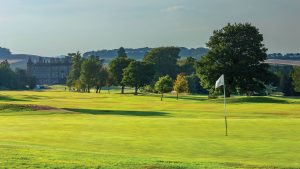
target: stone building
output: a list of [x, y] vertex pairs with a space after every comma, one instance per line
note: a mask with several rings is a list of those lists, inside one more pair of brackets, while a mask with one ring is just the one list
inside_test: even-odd
[[32, 61], [29, 57], [27, 64], [27, 73], [37, 78], [37, 84], [41, 84], [39, 85], [46, 84], [50, 85], [57, 84], [65, 84], [68, 75], [71, 67], [71, 59], [70, 57], [60, 58], [41, 58], [41, 57], [36, 61]]

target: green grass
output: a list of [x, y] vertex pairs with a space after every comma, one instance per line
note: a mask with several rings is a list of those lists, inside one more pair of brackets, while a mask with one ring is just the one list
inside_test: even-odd
[[53, 90], [43, 91], [0, 91], [0, 167], [7, 168], [142, 168], [149, 169], [160, 168], [164, 169], [177, 168], [300, 168], [300, 98], [266, 97], [235, 97], [228, 99], [229, 125], [229, 137], [224, 136], [223, 99], [208, 100], [207, 96], [191, 95], [183, 96], [177, 101], [174, 96], [168, 95], [162, 103], [158, 95], [146, 95], [134, 96], [130, 94], [121, 95], [114, 91], [111, 95], [104, 91], [100, 94], [90, 93], [76, 93], [66, 92], [59, 86]]

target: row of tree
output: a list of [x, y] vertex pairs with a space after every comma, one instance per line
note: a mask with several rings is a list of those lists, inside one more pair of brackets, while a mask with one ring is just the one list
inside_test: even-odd
[[16, 69], [14, 72], [10, 67], [10, 65], [8, 61], [7, 60], [0, 62], [0, 89], [8, 89], [12, 90], [21, 89], [32, 89], [35, 87], [36, 83], [36, 79], [33, 77], [27, 74], [25, 70], [20, 69]]
[[[208, 91], [211, 96], [221, 93], [223, 91], [214, 89], [215, 82], [221, 74], [225, 74], [226, 91], [228, 97], [230, 94], [265, 95], [270, 87], [279, 87], [280, 76], [271, 71], [269, 65], [264, 63], [267, 58], [267, 49], [263, 43], [263, 36], [256, 27], [248, 23], [240, 24], [230, 24], [219, 30], [214, 31], [207, 44], [209, 51], [205, 56], [198, 60], [191, 57], [180, 59], [179, 55], [180, 49], [175, 47], [167, 47], [153, 48], [150, 52], [146, 53], [142, 61], [139, 61], [128, 58], [124, 48], [121, 47], [118, 51], [118, 56], [109, 63], [108, 67], [104, 66], [102, 60], [94, 56], [83, 59], [79, 53], [70, 54], [72, 57], [72, 68], [67, 83], [69, 87], [75, 87], [77, 91], [84, 91], [89, 92], [92, 87], [96, 87], [96, 92], [99, 92], [103, 86], [109, 86], [114, 85], [121, 86], [121, 93], [124, 93], [125, 86], [135, 87], [135, 94], [137, 94], [139, 89], [143, 88], [145, 91], [158, 92], [162, 94], [174, 90], [179, 92], [200, 92], [204, 93]], [[297, 69], [286, 75], [290, 80], [290, 84], [295, 91], [299, 90], [299, 70]], [[172, 79], [176, 79], [175, 84]]]
[[[150, 91], [162, 92], [163, 94], [167, 90], [159, 90], [159, 88], [154, 88], [154, 85], [160, 77], [166, 76], [172, 81], [171, 90], [173, 89], [173, 82], [171, 76], [176, 77], [176, 71], [173, 69], [180, 70], [176, 67], [179, 52], [178, 48], [171, 47], [167, 48], [159, 48], [155, 49], [146, 55], [148, 56], [142, 61], [138, 61], [128, 58], [126, 54], [125, 49], [121, 47], [118, 51], [118, 55], [115, 59], [111, 61], [107, 68], [99, 57], [91, 56], [84, 59], [79, 52], [70, 54], [69, 55], [72, 59], [72, 65], [70, 73], [67, 79], [67, 84], [70, 89], [74, 88], [74, 90], [82, 92], [90, 92], [90, 88], [96, 87], [96, 93], [100, 92], [103, 86], [109, 87], [113, 85], [121, 86], [121, 93], [124, 93], [125, 86], [135, 87], [134, 95], [137, 95], [139, 89], [145, 86], [150, 86]], [[178, 76], [174, 86], [174, 90], [181, 92], [188, 92], [188, 82], [182, 74], [178, 75]], [[195, 79], [191, 77], [191, 83], [198, 83]], [[179, 86], [182, 79], [185, 81], [184, 86]], [[173, 64], [167, 64], [171, 60], [173, 60]], [[163, 57], [167, 54], [168, 58]]]
[[300, 80], [299, 82], [300, 76], [300, 67], [286, 66], [276, 65], [278, 66], [272, 66], [270, 67], [270, 71], [271, 71], [275, 74], [276, 78], [275, 85], [271, 87], [270, 91], [281, 92], [286, 96], [300, 96]]

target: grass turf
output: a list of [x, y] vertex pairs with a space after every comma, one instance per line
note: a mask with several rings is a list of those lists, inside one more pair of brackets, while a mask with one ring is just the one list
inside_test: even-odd
[[223, 99], [208, 100], [206, 96], [191, 95], [183, 96], [178, 100], [169, 95], [161, 102], [158, 95], [146, 95], [134, 96], [130, 94], [122, 95], [116, 93], [108, 94], [104, 91], [100, 94], [90, 93], [77, 93], [65, 92], [58, 89], [38, 92], [28, 91], [0, 91], [0, 167], [15, 168], [164, 168], [300, 168], [300, 98], [268, 97], [235, 97], [228, 99], [229, 125], [229, 137], [224, 136]]

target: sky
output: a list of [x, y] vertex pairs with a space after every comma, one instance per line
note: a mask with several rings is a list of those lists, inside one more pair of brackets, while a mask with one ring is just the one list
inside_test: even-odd
[[269, 50], [268, 53], [279, 52], [285, 53], [292, 52], [300, 52], [300, 0], [0, 0], [0, 46], [8, 48], [14, 53], [19, 53], [34, 54], [46, 56], [56, 56], [78, 51], [84, 52], [94, 50], [119, 48], [121, 46], [128, 48], [169, 46], [182, 46], [190, 48], [201, 47], [205, 47], [208, 40], [212, 34], [213, 30], [220, 29], [228, 23], [242, 22], [243, 23], [248, 22], [259, 28], [260, 32], [264, 35], [264, 43]]

